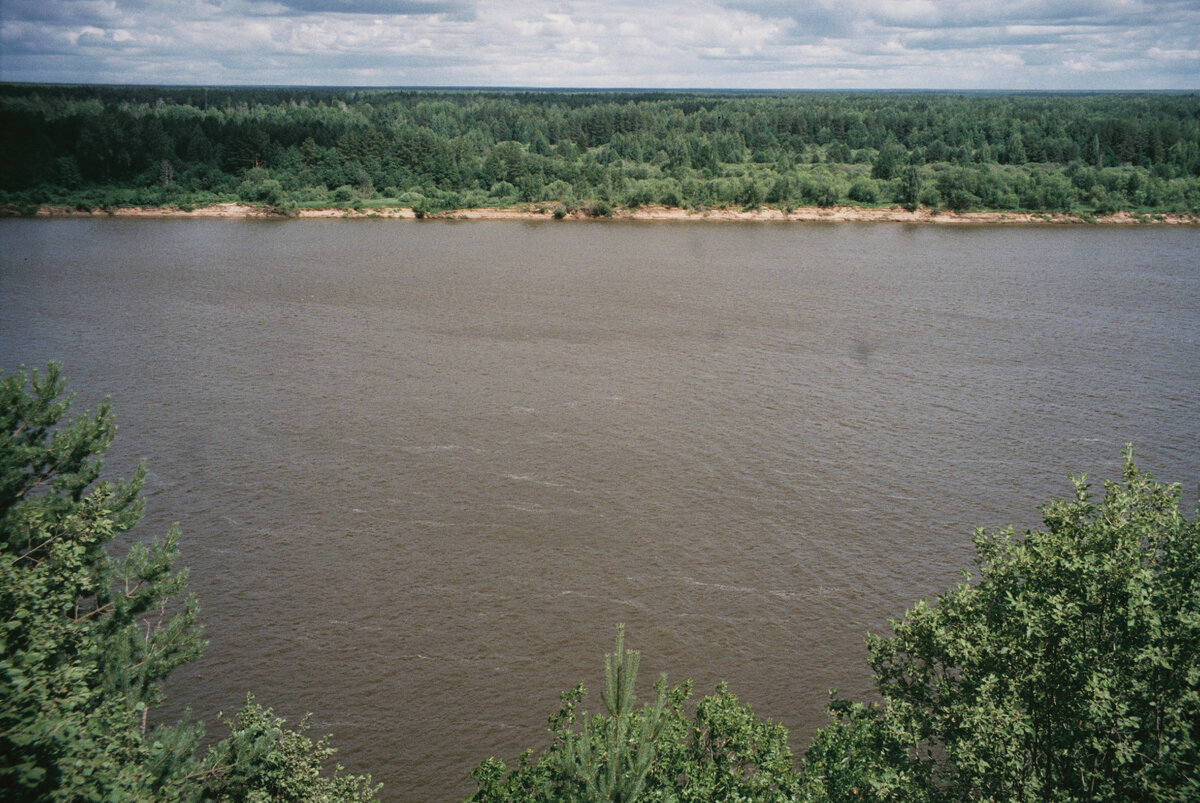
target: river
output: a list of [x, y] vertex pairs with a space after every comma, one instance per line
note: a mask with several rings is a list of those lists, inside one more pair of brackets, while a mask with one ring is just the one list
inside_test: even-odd
[[177, 671], [168, 684], [171, 716], [187, 706], [217, 734], [216, 712], [236, 710], [248, 690], [293, 722], [310, 710], [315, 733], [333, 733], [343, 764], [385, 782], [385, 800], [460, 800], [474, 788], [467, 771], [491, 754], [512, 762], [523, 747], [541, 747], [560, 692], [584, 680], [592, 710], [617, 622], [642, 654], [644, 691], [661, 670], [705, 693], [722, 679], [761, 715], [787, 724], [797, 754], [823, 720], [830, 687], [858, 696], [870, 690], [863, 636], [962, 578], [974, 526], [1037, 526], [1040, 503], [1069, 493], [1068, 472], [1117, 477], [1123, 444], [1132, 442], [1142, 468], [1184, 486], [1189, 512], [1200, 484], [1200, 230], [1159, 228], [580, 222], [109, 220], [0, 220], [0, 368], [60, 359], [81, 407], [110, 395], [121, 428], [108, 465], [126, 475], [139, 457], [149, 459], [147, 537], [180, 522], [183, 553], [211, 645], [202, 659]]

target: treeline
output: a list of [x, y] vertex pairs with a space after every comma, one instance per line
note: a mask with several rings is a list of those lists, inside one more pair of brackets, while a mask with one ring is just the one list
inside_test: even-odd
[[0, 204], [24, 210], [46, 203], [106, 206], [137, 204], [182, 206], [232, 200], [276, 206], [399, 205], [431, 210], [536, 203], [604, 209], [655, 204], [693, 208], [853, 204], [965, 209], [1104, 212], [1200, 212], [1200, 95], [1185, 94], [1021, 95], [503, 91], [187, 88], [4, 85], [0, 87]]

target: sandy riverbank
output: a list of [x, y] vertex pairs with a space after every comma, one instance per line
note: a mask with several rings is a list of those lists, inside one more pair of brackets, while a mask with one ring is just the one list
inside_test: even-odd
[[[864, 208], [848, 206], [797, 208], [788, 213], [774, 208], [743, 210], [724, 208], [692, 212], [681, 208], [646, 206], [634, 210], [614, 209], [611, 220], [658, 221], [805, 222], [881, 222], [953, 224], [1064, 224], [1091, 222], [1106, 225], [1200, 225], [1200, 216], [1186, 214], [1138, 215], [1120, 212], [1092, 219], [1061, 213], [931, 211], [923, 208], [911, 212], [899, 207], [881, 208]], [[38, 217], [106, 217], [165, 218], [348, 219], [413, 219], [417, 216], [410, 207], [347, 209], [339, 208], [301, 209], [287, 215], [271, 208], [235, 203], [222, 203], [186, 211], [172, 207], [126, 207], [87, 210], [43, 205], [37, 212]], [[506, 208], [482, 208], [443, 211], [425, 217], [434, 219], [471, 220], [553, 220], [554, 204], [527, 204]], [[567, 220], [591, 220], [582, 211], [576, 210], [564, 215]]]

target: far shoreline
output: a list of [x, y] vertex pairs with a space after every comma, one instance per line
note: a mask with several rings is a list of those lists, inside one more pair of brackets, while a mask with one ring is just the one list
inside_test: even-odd
[[774, 208], [745, 209], [719, 208], [692, 211], [681, 207], [643, 206], [634, 209], [614, 208], [609, 215], [591, 216], [580, 209], [556, 212], [557, 204], [547, 202], [497, 208], [485, 207], [418, 213], [410, 207], [346, 208], [342, 207], [286, 209], [239, 203], [219, 203], [187, 210], [172, 206], [156, 207], [139, 206], [81, 209], [67, 206], [43, 205], [31, 217], [93, 218], [98, 217], [192, 219], [260, 219], [264, 220], [367, 219], [483, 220], [556, 221], [561, 220], [675, 222], [857, 222], [919, 223], [949, 225], [982, 224], [1056, 225], [1081, 224], [1116, 226], [1145, 225], [1200, 225], [1200, 216], [1186, 213], [1136, 213], [1124, 211], [1094, 216], [1084, 213], [1000, 211], [968, 211], [934, 210], [923, 207], [910, 211], [901, 207], [872, 208], [843, 205], [828, 207], [798, 207], [790, 211]]

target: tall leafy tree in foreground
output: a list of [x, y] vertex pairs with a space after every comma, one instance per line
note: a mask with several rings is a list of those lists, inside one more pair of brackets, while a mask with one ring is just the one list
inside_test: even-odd
[[1200, 798], [1200, 525], [1180, 513], [1178, 487], [1161, 484], [1137, 469], [1128, 451], [1122, 481], [1105, 483], [1103, 501], [1093, 503], [1085, 476], [1075, 480], [1075, 499], [1054, 501], [1043, 508], [1046, 529], [1017, 538], [1011, 530], [975, 534], [979, 578], [913, 608], [893, 624], [893, 635], [869, 640], [870, 659], [883, 702], [876, 706], [836, 703], [837, 722], [818, 735], [804, 766], [812, 799], [1043, 801], [1151, 800], [1189, 802]]
[[93, 413], [65, 420], [70, 404], [58, 365], [51, 364], [44, 375], [22, 371], [0, 377], [0, 794], [8, 799], [64, 800], [370, 800], [375, 794], [369, 778], [320, 774], [331, 750], [323, 743], [315, 744], [250, 702], [231, 724], [231, 734], [199, 758], [195, 752], [201, 730], [185, 722], [149, 727], [149, 711], [163, 700], [161, 683], [175, 667], [198, 656], [204, 647], [194, 599], [185, 596], [185, 572], [173, 570], [179, 535], [174, 527], [164, 538], [129, 546], [123, 559], [112, 558], [107, 547], [141, 518], [144, 465], [127, 481], [99, 482], [103, 456], [117, 430], [107, 400]]

